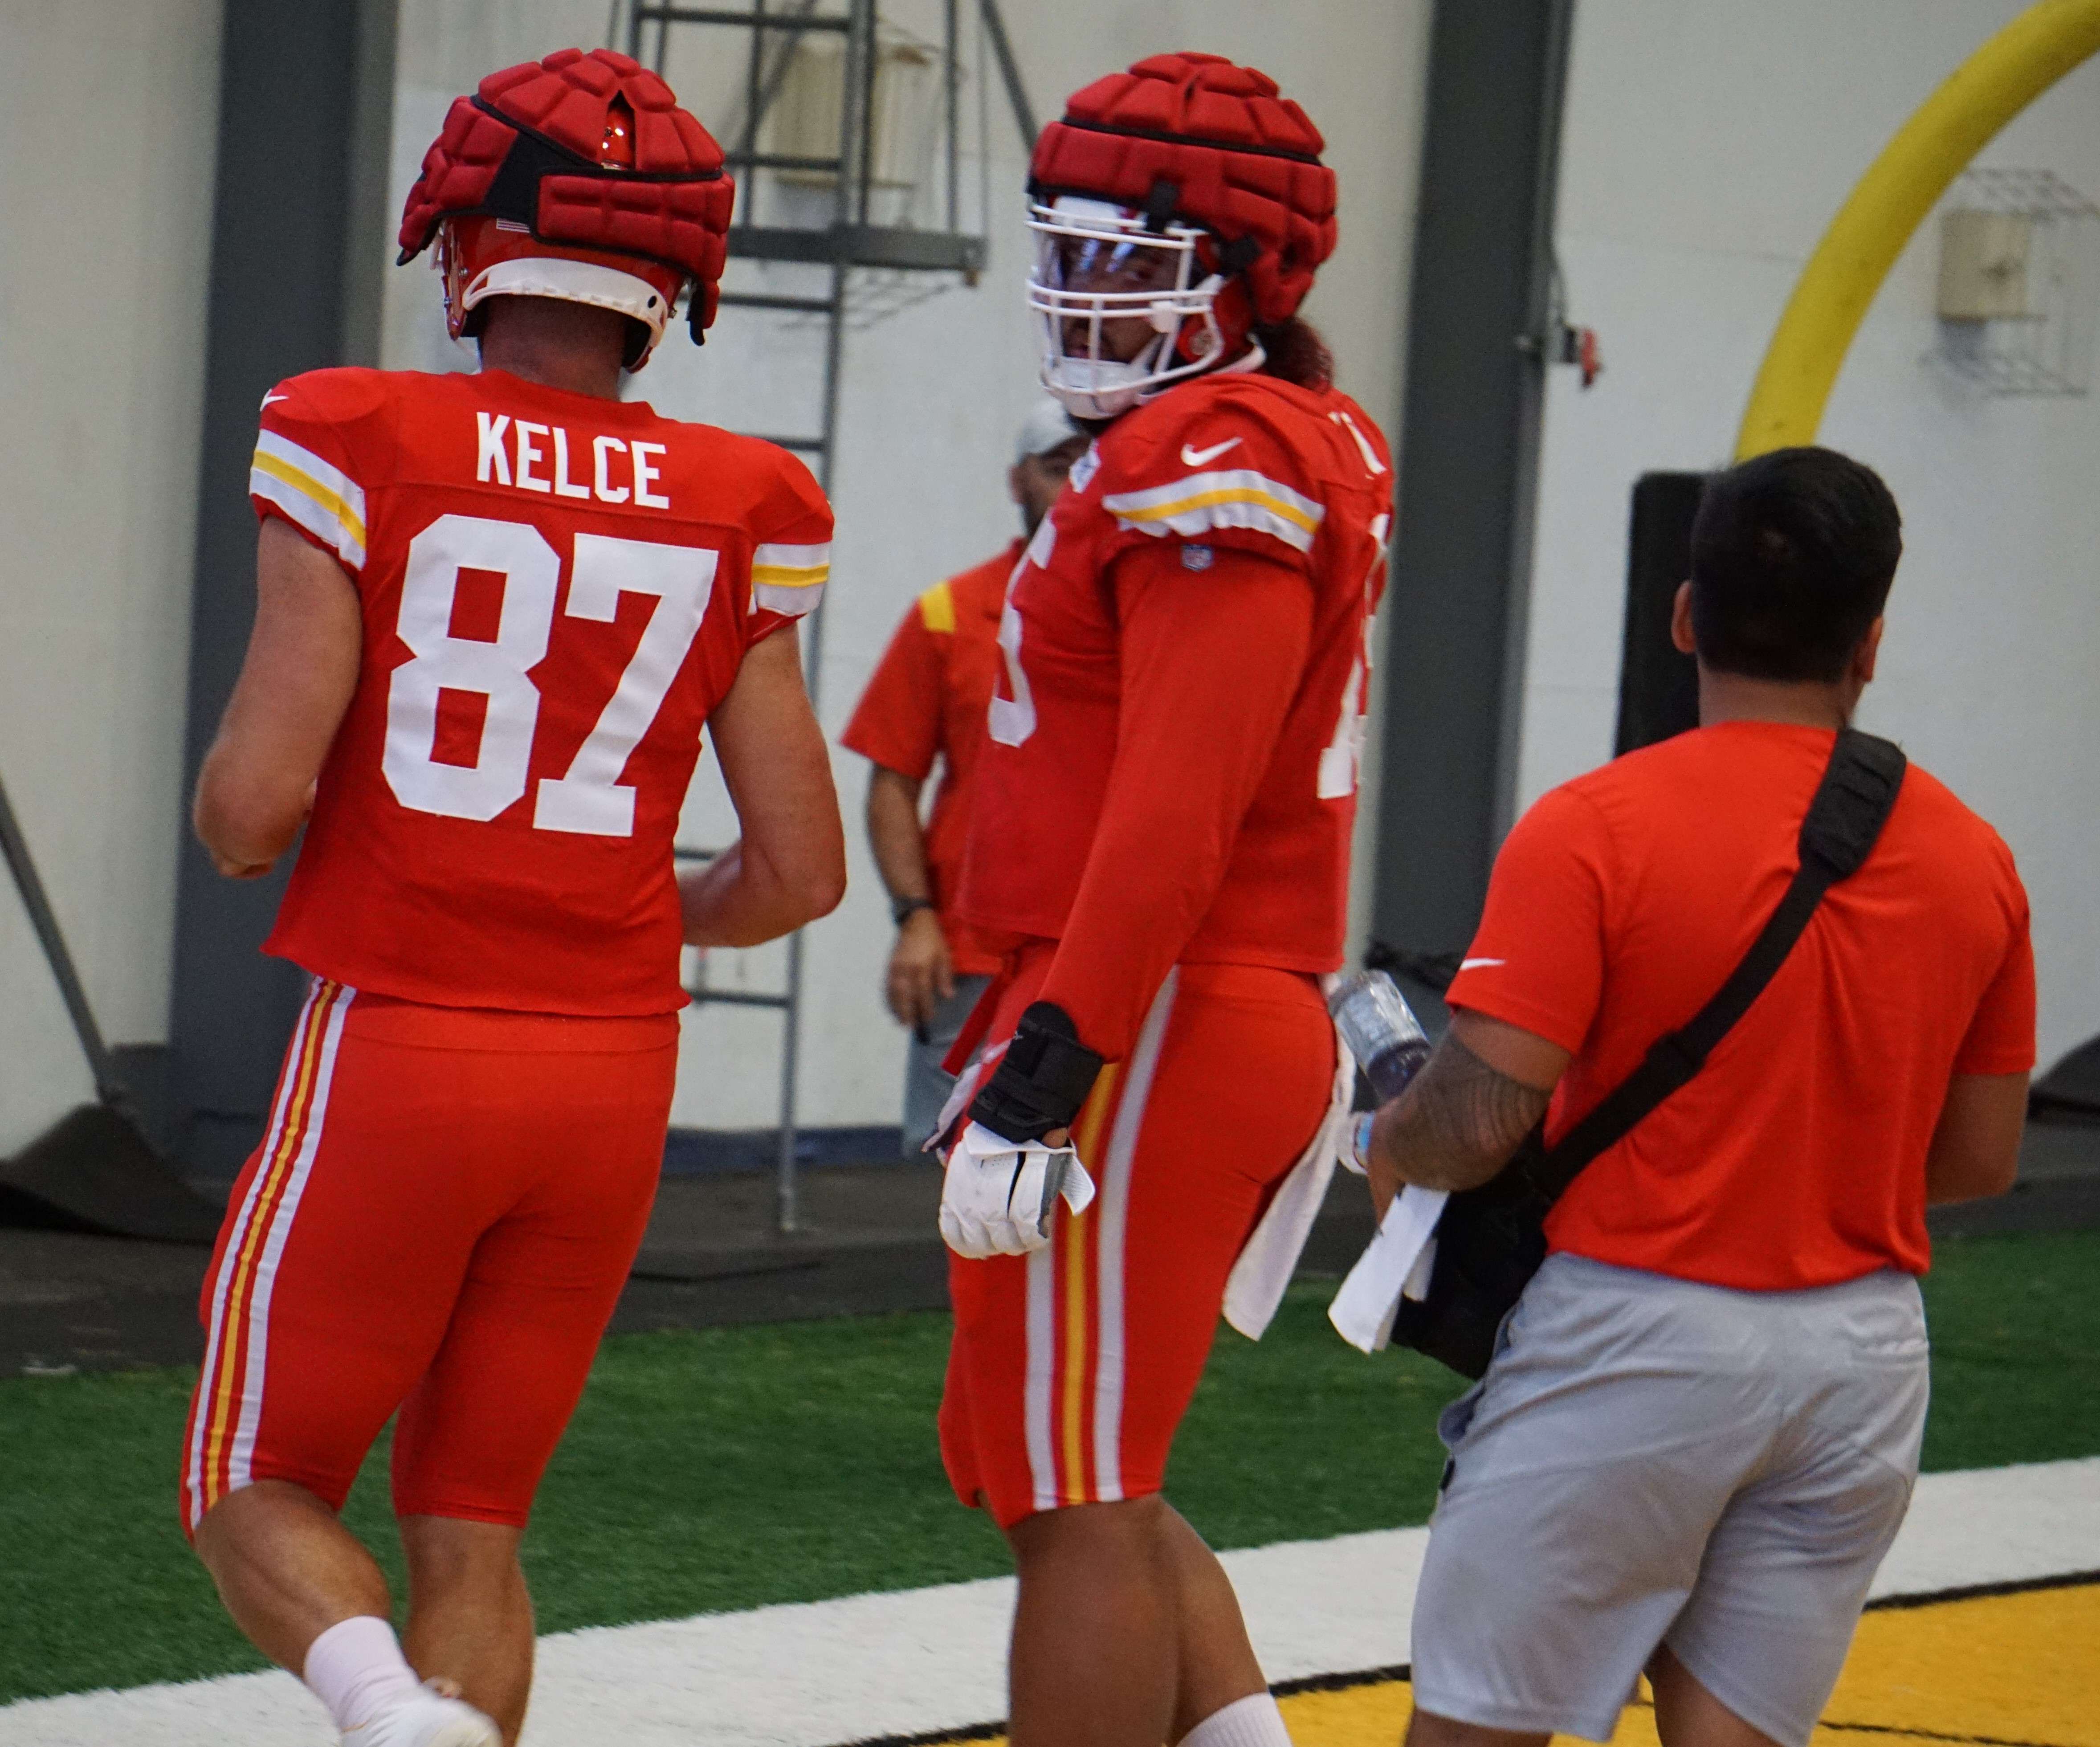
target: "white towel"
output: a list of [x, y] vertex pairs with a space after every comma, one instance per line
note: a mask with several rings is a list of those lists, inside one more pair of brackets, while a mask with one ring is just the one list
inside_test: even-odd
[[1330, 1308], [1330, 1320], [1345, 1339], [1368, 1354], [1387, 1346], [1402, 1294], [1419, 1299], [1427, 1292], [1428, 1269], [1433, 1265], [1434, 1231], [1448, 1198], [1447, 1193], [1407, 1185], [1391, 1204], [1377, 1233], [1344, 1282]]
[[1330, 1105], [1308, 1146], [1278, 1188], [1266, 1211], [1238, 1258], [1228, 1281], [1224, 1304], [1224, 1318], [1235, 1330], [1252, 1340], [1262, 1338], [1294, 1273], [1299, 1256], [1326, 1195], [1335, 1165], [1350, 1143], [1356, 1065], [1338, 1031], [1335, 1041], [1337, 1065]]

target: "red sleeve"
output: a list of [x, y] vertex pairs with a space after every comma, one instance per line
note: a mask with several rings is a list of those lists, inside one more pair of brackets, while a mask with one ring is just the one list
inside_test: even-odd
[[930, 771], [939, 749], [946, 677], [944, 641], [927, 627], [923, 604], [916, 601], [896, 631], [840, 739], [842, 744], [881, 766], [914, 780], [923, 780]]
[[1604, 821], [1587, 799], [1565, 787], [1543, 796], [1520, 820], [1503, 844], [1493, 869], [1482, 920], [1445, 999], [1450, 1004], [1505, 1021], [1577, 1053], [1586, 1038], [1600, 1000], [1604, 968], [1604, 902], [1610, 846]]
[[828, 580], [833, 523], [832, 508], [814, 476], [798, 458], [771, 445], [761, 445], [776, 474], [752, 519], [747, 647], [816, 610]]
[[1953, 1065], [1957, 1074], [1997, 1075], [2029, 1072], [2036, 1062], [2036, 990], [2027, 898], [2014, 874], [2012, 879], [2013, 930], [2000, 965], [1982, 995]]
[[1240, 823], [1268, 768], [1304, 666], [1311, 638], [1313, 595], [1299, 571], [1246, 552], [1218, 549], [1207, 569], [1185, 569], [1180, 540], [1140, 546], [1118, 560], [1111, 573], [1121, 624], [1121, 700], [1116, 754], [1082, 881], [1041, 995], [1071, 1017], [1080, 1040], [1111, 1061], [1127, 1057], [1155, 991], [1209, 910], [1224, 873]]
[[359, 368], [311, 372], [278, 383], [263, 399], [249, 482], [250, 497], [259, 519], [280, 519], [337, 558], [354, 575], [361, 573], [368, 543], [367, 488], [376, 481], [387, 458], [374, 451], [383, 439], [385, 391], [379, 373]]

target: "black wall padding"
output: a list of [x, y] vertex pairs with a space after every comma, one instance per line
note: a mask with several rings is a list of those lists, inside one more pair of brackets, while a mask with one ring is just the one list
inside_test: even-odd
[[161, 1160], [125, 1116], [102, 1104], [82, 1105], [11, 1159], [0, 1162], [0, 1226], [63, 1230], [208, 1245], [214, 1241], [223, 1216], [221, 1206], [197, 1194]]
[[[183, 796], [188, 797], [243, 659], [254, 611], [257, 533], [246, 489], [261, 396], [285, 376], [342, 362], [343, 303], [359, 52], [359, 0], [227, 0], [223, 22], [219, 129]], [[280, 1060], [303, 1001], [307, 977], [292, 964], [260, 954], [289, 872], [289, 858], [270, 876], [247, 882], [221, 878], [189, 831], [185, 804], [179, 854], [170, 1036], [182, 1132], [181, 1161], [191, 1175], [230, 1178], [263, 1135]]]
[[2032, 1088], [2030, 1114], [2040, 1118], [2062, 1116], [2100, 1119], [2100, 1037], [2093, 1038], [2065, 1055]]
[[1408, 324], [1397, 510], [1381, 660], [1387, 674], [1372, 933], [1418, 953], [1462, 951], [1477, 925], [1490, 869], [1511, 806], [1527, 585], [1530, 493], [1544, 367], [1538, 352], [1520, 350], [1515, 337], [1537, 332], [1551, 296], [1553, 169], [1571, 0], [1440, 0], [1434, 8]]
[[1670, 628], [1674, 597], [1689, 574], [1691, 531], [1706, 474], [1652, 471], [1640, 477], [1632, 494], [1626, 599], [1615, 756], [1670, 737], [1698, 724], [1696, 663], [1672, 646]]

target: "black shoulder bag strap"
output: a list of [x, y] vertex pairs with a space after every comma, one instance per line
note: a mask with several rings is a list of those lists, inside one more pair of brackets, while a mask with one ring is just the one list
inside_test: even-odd
[[1645, 1117], [1700, 1072], [1714, 1048], [1749, 1009], [1785, 960], [1829, 888], [1855, 873], [1870, 854], [1894, 806], [1908, 765], [1904, 753], [1888, 741], [1847, 727], [1841, 730], [1799, 834], [1799, 870], [1754, 942], [1718, 991], [1689, 1022], [1653, 1044], [1641, 1065], [1532, 1166], [1532, 1185], [1550, 1201], [1557, 1198], [1589, 1162], [1624, 1137]]

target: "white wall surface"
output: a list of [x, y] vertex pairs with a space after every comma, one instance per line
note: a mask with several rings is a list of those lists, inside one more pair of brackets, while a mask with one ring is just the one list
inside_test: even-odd
[[[995, 71], [990, 93], [990, 260], [977, 289], [954, 288], [848, 337], [834, 495], [840, 531], [823, 632], [820, 713], [836, 736], [898, 620], [920, 590], [998, 550], [1017, 529], [1003, 483], [1014, 430], [1035, 392], [1034, 340], [1019, 298], [1028, 254], [1020, 206], [1026, 160]], [[1323, 0], [1290, 9], [1248, 0], [1074, 0], [1054, 8], [1008, 2], [1003, 11], [1035, 106], [1046, 119], [1078, 86], [1151, 52], [1197, 46], [1268, 70], [1322, 127], [1342, 189], [1341, 243], [1305, 310], [1334, 344], [1341, 384], [1390, 429], [1396, 421], [1427, 42], [1427, 0]], [[851, 847], [850, 890], [840, 911], [810, 931], [801, 1119], [809, 1124], [874, 1124], [897, 1120], [904, 1046], [877, 993], [893, 930], [859, 823], [866, 762], [841, 751], [835, 761]], [[395, 152], [396, 211], [449, 100], [487, 72], [571, 42], [587, 46], [603, 40], [605, 0], [403, 0]], [[731, 310], [697, 353], [676, 329], [632, 390], [668, 414], [773, 434], [814, 432], [818, 424], [821, 331]], [[766, 1125], [775, 1111], [779, 1021], [766, 1013], [717, 1007], [689, 1013], [676, 1123], [711, 1128]], [[471, 368], [472, 354], [444, 341], [433, 276], [414, 268], [395, 274], [389, 292], [385, 359], [395, 368]], [[687, 104], [723, 137], [743, 73], [739, 34], [691, 32], [676, 37], [666, 73]], [[704, 761], [682, 835], [695, 845], [724, 842], [735, 827], [710, 761]], [[714, 955], [708, 974], [719, 986], [778, 987], [782, 954], [777, 950]], [[979, 213], [975, 32], [965, 26], [964, 223]], [[733, 262], [731, 285], [788, 292], [823, 289], [822, 272]], [[929, 38], [938, 34], [933, 0], [902, 0], [882, 13]]]
[[[1631, 487], [1641, 472], [1725, 464], [1758, 364], [1801, 267], [1852, 186], [1904, 118], [1979, 44], [2023, 9], [2014, 0], [1582, 0], [1577, 9], [1556, 233], [1573, 319], [1599, 329], [1607, 372], [1587, 393], [1557, 370], [1547, 403], [1529, 638], [1520, 802], [1609, 758], [1615, 723]], [[1936, 344], [1937, 217], [1921, 227], [1868, 315], [1830, 403], [1820, 439], [1880, 470], [1904, 511], [1906, 553], [1892, 593], [1880, 674], [1861, 711], [1860, 725], [1891, 736], [1994, 824], [2014, 849], [2032, 899], [2044, 1066], [2100, 1025], [2100, 399], [1988, 399], [1921, 361]], [[2091, 197], [2100, 197], [2100, 61], [2047, 93], [1983, 152], [1979, 164], [2049, 170]]]
[[[0, 767], [105, 1034], [115, 1042], [166, 1039], [217, 105], [218, 0], [4, 0], [0, 11]], [[60, 999], [12, 889], [0, 881], [0, 1155], [11, 1152], [92, 1090]]]

